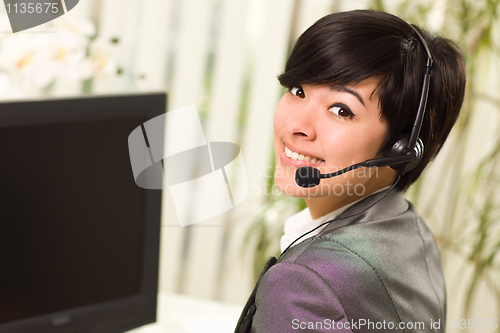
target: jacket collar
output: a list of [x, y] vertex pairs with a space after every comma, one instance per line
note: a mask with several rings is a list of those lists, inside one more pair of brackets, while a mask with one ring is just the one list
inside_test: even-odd
[[405, 199], [401, 190], [393, 189], [388, 193], [385, 191], [371, 195], [360, 201], [349, 208], [337, 217], [335, 219], [332, 223], [330, 223], [323, 229], [322, 233], [326, 232], [348, 225], [380, 220], [388, 219], [401, 214], [408, 210], [409, 204]]

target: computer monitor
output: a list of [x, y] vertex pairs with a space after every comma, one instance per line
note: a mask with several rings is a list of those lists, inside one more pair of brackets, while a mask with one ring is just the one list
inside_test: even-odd
[[135, 185], [128, 148], [128, 135], [146, 121], [164, 113], [166, 97], [164, 93], [10, 102], [0, 104], [0, 333], [50, 333], [122, 332], [156, 321], [161, 206], [161, 190], [147, 190]]

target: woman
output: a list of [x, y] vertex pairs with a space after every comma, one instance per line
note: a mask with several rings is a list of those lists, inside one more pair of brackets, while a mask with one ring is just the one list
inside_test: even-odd
[[[457, 118], [463, 101], [465, 86], [465, 69], [463, 57], [453, 42], [430, 34], [390, 14], [372, 11], [354, 11], [331, 14], [319, 20], [300, 36], [287, 62], [285, 70], [278, 79], [288, 90], [280, 100], [274, 117], [274, 139], [276, 162], [275, 184], [284, 194], [305, 199], [308, 207], [286, 221], [280, 258], [269, 262], [243, 312], [235, 331], [270, 332], [417, 332], [444, 332], [446, 313], [446, 294], [439, 253], [432, 235], [411, 204], [403, 198], [403, 192], [418, 178], [425, 167], [440, 150]], [[322, 180], [317, 187], [302, 187], [296, 184], [296, 172], [302, 166], [316, 167], [322, 174], [331, 173], [361, 162], [382, 157], [376, 168], [350, 168], [338, 176]], [[412, 145], [416, 134], [422, 143]], [[423, 114], [421, 130], [418, 116]], [[430, 76], [430, 84], [424, 83]]]

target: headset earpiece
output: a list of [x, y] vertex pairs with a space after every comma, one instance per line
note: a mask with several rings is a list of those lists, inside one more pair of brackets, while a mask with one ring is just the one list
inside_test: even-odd
[[418, 138], [415, 146], [413, 152], [409, 151], [408, 143], [410, 135], [406, 134], [399, 137], [396, 142], [392, 145], [391, 150], [389, 153], [389, 157], [403, 156], [412, 154], [414, 157], [412, 160], [404, 164], [391, 165], [390, 167], [395, 170], [399, 172], [406, 172], [411, 170], [415, 168], [419, 163], [422, 159], [424, 151], [424, 146], [422, 141]]

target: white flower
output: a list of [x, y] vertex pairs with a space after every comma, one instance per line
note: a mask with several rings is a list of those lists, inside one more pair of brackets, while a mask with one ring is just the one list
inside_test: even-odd
[[119, 66], [116, 60], [117, 57], [118, 47], [115, 43], [111, 43], [111, 40], [99, 38], [94, 40], [91, 46], [89, 55], [92, 74], [97, 77], [101, 76], [114, 75], [117, 73]]
[[4, 100], [7, 99], [15, 99], [24, 98], [25, 94], [21, 91], [15, 88], [11, 82], [10, 76], [5, 73], [0, 73], [0, 99]]
[[[37, 94], [54, 82], [60, 79], [80, 81], [94, 77], [98, 77], [116, 74], [119, 68], [117, 60], [118, 45], [107, 39], [99, 38], [93, 41], [96, 31], [93, 22], [70, 15], [65, 15], [41, 26], [30, 29], [30, 33], [8, 33], [0, 34], [0, 81], [0, 98], [24, 95], [20, 91], [28, 95]], [[5, 12], [0, 15], [0, 29], [10, 31], [10, 23]]]
[[44, 88], [58, 78], [64, 78], [74, 80], [88, 79], [92, 74], [87, 57], [87, 50], [90, 43], [90, 39], [95, 33], [95, 28], [92, 22], [73, 17], [69, 19], [62, 17], [43, 27], [47, 33], [13, 34], [6, 34], [0, 41], [0, 68], [13, 77], [13, 82], [24, 87], [29, 86], [37, 88]]

